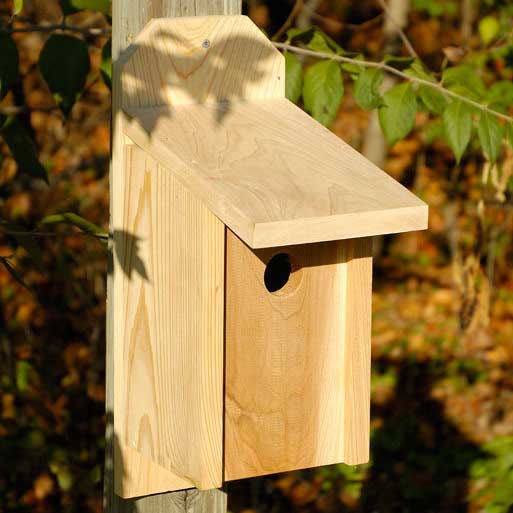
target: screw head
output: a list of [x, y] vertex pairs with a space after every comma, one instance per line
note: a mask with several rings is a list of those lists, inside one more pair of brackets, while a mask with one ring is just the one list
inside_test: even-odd
[[205, 50], [206, 49], [210, 48], [211, 44], [209, 40], [207, 39], [206, 39], [202, 42], [202, 46]]

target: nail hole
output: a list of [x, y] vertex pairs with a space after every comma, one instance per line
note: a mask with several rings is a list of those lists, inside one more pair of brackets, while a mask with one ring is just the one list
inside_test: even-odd
[[266, 287], [269, 292], [276, 292], [283, 288], [289, 280], [292, 270], [292, 264], [289, 255], [284, 253], [279, 253], [271, 258], [266, 267], [264, 275], [264, 282]]

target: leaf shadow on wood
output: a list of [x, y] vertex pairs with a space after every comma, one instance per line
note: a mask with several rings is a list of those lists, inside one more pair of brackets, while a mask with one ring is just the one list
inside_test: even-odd
[[[140, 276], [144, 281], [150, 281], [146, 266], [140, 255], [140, 248], [141, 238], [126, 231], [117, 229], [112, 231], [112, 252], [115, 256], [120, 267], [126, 276], [131, 279], [134, 272]], [[114, 268], [110, 264], [109, 269]]]
[[[122, 55], [116, 64], [126, 79], [131, 84], [131, 88], [123, 86], [122, 107], [132, 109], [151, 107], [161, 107], [157, 116], [149, 124], [146, 120], [144, 127], [150, 137], [160, 117], [173, 117], [174, 105], [212, 103], [221, 105], [216, 112], [216, 119], [220, 124], [229, 114], [233, 103], [242, 100], [263, 98], [267, 96], [258, 84], [267, 80], [271, 75], [269, 68], [273, 69], [273, 60], [282, 58], [276, 50], [259, 34], [255, 37], [248, 35], [221, 36], [206, 40], [209, 48], [202, 48], [200, 43], [194, 42], [197, 47], [191, 47], [192, 42], [179, 33], [164, 25], [158, 27], [152, 35], [151, 42], [158, 40], [159, 46], [142, 42], [133, 43]], [[173, 54], [172, 49], [178, 47], [188, 49], [185, 55]], [[137, 116], [129, 114], [128, 118], [137, 120]], [[151, 81], [158, 82], [159, 86], [151, 85]], [[283, 82], [285, 77], [279, 77]]]

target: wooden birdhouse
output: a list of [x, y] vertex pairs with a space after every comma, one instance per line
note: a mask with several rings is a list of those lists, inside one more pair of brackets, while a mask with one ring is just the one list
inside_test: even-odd
[[427, 228], [427, 205], [285, 98], [285, 59], [248, 18], [236, 15], [155, 20], [135, 39], [114, 70], [120, 96], [115, 99], [122, 111], [113, 127], [124, 135], [114, 153], [112, 210], [114, 241], [114, 273], [111, 299], [114, 318], [114, 377], [115, 485], [118, 496], [131, 497], [194, 487], [205, 489], [220, 487], [226, 481], [334, 463], [366, 463], [369, 453], [372, 236]]

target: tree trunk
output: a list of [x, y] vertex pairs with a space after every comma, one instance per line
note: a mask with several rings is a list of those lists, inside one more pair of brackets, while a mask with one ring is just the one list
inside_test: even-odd
[[[404, 29], [407, 25], [410, 8], [410, 0], [390, 0], [388, 3], [388, 11], [385, 12], [384, 25], [384, 41], [383, 54], [397, 54], [400, 47], [400, 42], [398, 29]], [[371, 113], [362, 148], [362, 152], [368, 159], [382, 169], [385, 163], [387, 152], [387, 145], [380, 124], [377, 109]], [[387, 74], [382, 84], [381, 91], [384, 92], [395, 86], [397, 82], [397, 78], [391, 75]], [[373, 251], [374, 257], [382, 254], [384, 238], [382, 237], [374, 237]]]
[[319, 6], [321, 0], [309, 0], [304, 3], [303, 9], [297, 18], [296, 26], [301, 29], [306, 29], [312, 26], [312, 16], [315, 12]]
[[[107, 312], [107, 346], [106, 379], [107, 397], [106, 401], [107, 427], [106, 437], [107, 441], [105, 465], [105, 513], [226, 513], [227, 507], [226, 494], [219, 490], [215, 490], [203, 492], [195, 490], [161, 494], [132, 500], [124, 500], [114, 495], [113, 482], [113, 459], [114, 445], [113, 420], [113, 372], [114, 368], [113, 355], [113, 308], [111, 291], [112, 287], [112, 261], [109, 266]], [[196, 16], [221, 14], [228, 15], [241, 13], [241, 0], [113, 0], [113, 58], [114, 62], [152, 18], [163, 17]], [[121, 132], [116, 130], [120, 91], [119, 85], [113, 82], [113, 98], [112, 147], [114, 166], [123, 166], [122, 148], [123, 144]], [[111, 166], [110, 182], [111, 200], [113, 192], [113, 175]], [[110, 247], [110, 257], [112, 260], [112, 247]]]
[[472, 35], [473, 25], [475, 20], [476, 8], [475, 10], [474, 0], [461, 0], [461, 35], [462, 43], [466, 44]]
[[[384, 25], [384, 55], [389, 54], [396, 55], [401, 45], [397, 30], [406, 28], [410, 6], [410, 0], [391, 0], [388, 4], [388, 11], [385, 12]], [[387, 149], [384, 136], [380, 127], [378, 115], [377, 111], [374, 111], [371, 116], [363, 144], [362, 153], [370, 160], [380, 168], [384, 167]], [[382, 92], [391, 89], [397, 82], [396, 77], [387, 74], [382, 87]]]

